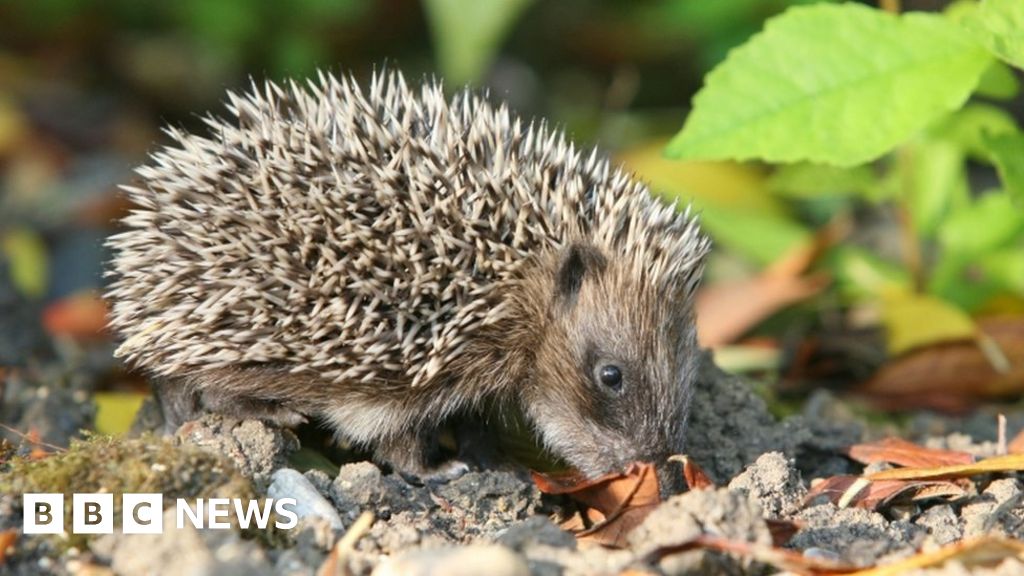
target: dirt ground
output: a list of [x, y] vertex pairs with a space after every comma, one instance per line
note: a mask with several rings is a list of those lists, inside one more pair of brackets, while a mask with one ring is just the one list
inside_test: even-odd
[[[204, 481], [228, 487], [239, 476], [257, 496], [292, 497], [298, 501], [299, 526], [293, 530], [254, 535], [243, 530], [166, 529], [162, 535], [104, 535], [79, 542], [21, 535], [8, 549], [0, 572], [19, 575], [43, 574], [331, 574], [616, 574], [771, 574], [776, 568], [737, 556], [702, 549], [668, 554], [658, 553], [703, 534], [765, 546], [772, 544], [771, 520], [794, 520], [800, 527], [784, 546], [800, 554], [862, 567], [893, 561], [977, 535], [992, 533], [1024, 538], [1024, 490], [1018, 477], [1007, 477], [979, 483], [977, 492], [955, 502], [927, 501], [893, 507], [882, 513], [806, 499], [811, 479], [862, 470], [841, 452], [841, 448], [882, 434], [859, 423], [825, 393], [811, 398], [803, 413], [777, 421], [747, 382], [720, 372], [708, 358], [702, 368], [692, 410], [688, 453], [719, 487], [688, 492], [666, 500], [628, 535], [626, 548], [611, 549], [580, 542], [553, 522], [563, 501], [540, 493], [525, 470], [474, 471], [445, 484], [417, 485], [368, 462], [346, 463], [333, 475], [315, 467], [303, 473], [290, 467], [300, 443], [290, 431], [274, 429], [258, 421], [234, 421], [212, 416], [184, 425], [169, 445], [191, 457], [183, 464], [143, 458], [150, 482], [174, 475], [190, 480], [165, 489], [193, 495], [205, 493]], [[68, 440], [89, 415], [88, 370], [78, 370], [79, 378], [48, 378], [49, 386], [21, 379], [5, 389], [5, 419], [46, 429], [56, 441]], [[908, 426], [922, 433], [916, 440], [935, 447], [953, 447], [983, 456], [994, 454], [995, 420], [982, 413], [967, 421], [918, 416]], [[8, 467], [0, 475], [0, 532], [21, 527], [20, 492], [35, 488], [29, 468]], [[167, 442], [154, 435], [141, 435], [114, 453], [79, 453], [79, 459], [126, 459], [114, 470], [127, 470], [134, 450], [151, 451], [152, 445]], [[985, 572], [1006, 575], [1024, 571], [1024, 563], [1010, 559]], [[130, 489], [123, 478], [101, 478], [95, 481], [112, 491]], [[967, 570], [954, 562], [926, 573], [961, 574]], [[154, 426], [155, 420], [144, 412], [135, 431]], [[947, 431], [958, 428], [977, 431], [977, 438]], [[173, 526], [173, 510], [169, 510], [164, 526]]]

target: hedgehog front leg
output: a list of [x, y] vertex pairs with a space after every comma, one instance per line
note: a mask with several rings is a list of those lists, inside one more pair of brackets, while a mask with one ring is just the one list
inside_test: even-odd
[[419, 430], [387, 437], [377, 443], [374, 450], [375, 458], [382, 463], [387, 464], [408, 480], [418, 483], [443, 483], [459, 478], [471, 468], [465, 463], [453, 458], [453, 454], [441, 446], [439, 430]]

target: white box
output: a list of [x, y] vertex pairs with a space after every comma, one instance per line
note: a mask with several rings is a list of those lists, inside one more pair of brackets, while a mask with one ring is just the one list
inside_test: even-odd
[[78, 534], [108, 534], [113, 533], [114, 502], [112, 493], [86, 493], [73, 495], [72, 511], [73, 533]]
[[23, 534], [60, 534], [64, 532], [64, 495], [59, 493], [24, 493], [23, 498]]

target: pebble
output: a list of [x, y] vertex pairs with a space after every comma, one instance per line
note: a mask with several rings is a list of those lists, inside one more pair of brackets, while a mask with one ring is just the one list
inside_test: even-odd
[[326, 519], [333, 530], [344, 530], [344, 526], [340, 517], [334, 507], [324, 498], [304, 475], [296, 470], [289, 468], [283, 468], [273, 472], [267, 495], [274, 499], [293, 498], [296, 502], [294, 510], [300, 521], [305, 518], [313, 516]]
[[492, 576], [529, 576], [530, 570], [525, 560], [504, 546], [475, 544], [463, 547], [451, 547], [417, 550], [396, 556], [382, 562], [373, 572], [373, 576], [473, 576], [481, 574]]

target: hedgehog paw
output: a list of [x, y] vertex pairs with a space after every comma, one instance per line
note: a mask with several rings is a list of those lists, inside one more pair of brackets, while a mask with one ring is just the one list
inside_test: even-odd
[[399, 475], [408, 482], [415, 485], [430, 485], [445, 484], [458, 479], [470, 471], [471, 469], [470, 465], [459, 460], [450, 460], [437, 467], [430, 470], [418, 473], [412, 473], [403, 471], [399, 471]]

